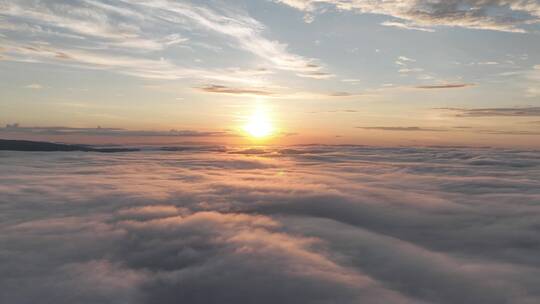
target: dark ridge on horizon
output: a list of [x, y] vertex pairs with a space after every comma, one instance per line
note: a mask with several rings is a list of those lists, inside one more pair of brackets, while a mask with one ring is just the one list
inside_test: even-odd
[[141, 150], [137, 148], [94, 148], [90, 146], [83, 145], [67, 144], [56, 143], [35, 141], [19, 140], [10, 140], [0, 139], [0, 150], [5, 151], [37, 152], [72, 152], [76, 151], [89, 152], [108, 153], [127, 152], [134, 152]]

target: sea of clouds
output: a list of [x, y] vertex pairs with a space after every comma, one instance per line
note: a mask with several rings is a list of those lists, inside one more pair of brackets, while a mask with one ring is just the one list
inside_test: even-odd
[[76, 152], [0, 152], [0, 304], [50, 303], [195, 303], [442, 303], [455, 304], [540, 303], [540, 151], [464, 147], [382, 148], [355, 146], [303, 146], [288, 148], [234, 149], [197, 149], [107, 154]]

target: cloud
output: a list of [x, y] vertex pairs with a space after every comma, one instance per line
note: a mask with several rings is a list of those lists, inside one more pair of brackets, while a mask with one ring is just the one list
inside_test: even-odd
[[416, 62], [416, 60], [405, 56], [400, 56], [396, 59], [395, 63], [399, 68], [398, 72], [402, 74], [417, 73], [423, 72], [424, 70], [423, 68], [413, 67], [410, 66]]
[[535, 135], [540, 135], [540, 131], [534, 131], [516, 130], [480, 130], [479, 133], [487, 134], [502, 135], [522, 135], [526, 136]]
[[233, 137], [238, 135], [223, 131], [208, 131], [186, 130], [177, 130], [173, 129], [168, 131], [142, 130], [130, 130], [119, 128], [101, 128], [103, 127], [89, 128], [63, 127], [62, 126], [54, 127], [55, 126], [47, 127], [27, 127], [21, 126], [17, 123], [12, 124], [7, 124], [5, 128], [0, 128], [0, 133], [32, 134], [33, 135], [79, 135], [102, 136], [114, 136], [123, 137], [121, 136], [150, 137]]
[[320, 79], [329, 79], [335, 77], [335, 75], [330, 73], [314, 71], [315, 72], [301, 73], [297, 74], [297, 76], [305, 78]]
[[162, 10], [177, 15], [172, 17], [164, 15], [163, 19], [175, 22], [177, 17], [183, 17], [193, 22], [199, 27], [232, 38], [240, 48], [253, 54], [264, 60], [272, 63], [275, 68], [286, 70], [299, 71], [315, 71], [320, 68], [315, 64], [313, 59], [308, 59], [301, 56], [289, 53], [286, 49], [286, 45], [278, 42], [269, 40], [263, 37], [261, 33], [264, 29], [263, 25], [251, 17], [233, 12], [223, 8], [221, 14], [208, 8], [192, 6], [184, 3], [165, 1], [157, 1], [149, 2], [139, 2], [142, 6]]
[[525, 75], [526, 79], [525, 79], [527, 87], [526, 90], [526, 96], [528, 97], [532, 97], [532, 98], [540, 96], [540, 91], [539, 87], [540, 81], [540, 65], [535, 65], [532, 69], [526, 72]]
[[421, 89], [455, 89], [471, 87], [475, 86], [475, 84], [467, 83], [450, 83], [448, 84], [428, 85], [423, 85], [417, 86], [414, 88]]
[[343, 79], [340, 81], [344, 82], [351, 83], [357, 83], [362, 81], [359, 79], [351, 78], [347, 78], [349, 79]]
[[330, 96], [337, 97], [344, 97], [353, 96], [354, 94], [347, 92], [335, 92], [327, 94]]
[[42, 89], [44, 88], [41, 84], [37, 84], [37, 83], [35, 84], [31, 84], [24, 86], [24, 88], [36, 90]]
[[494, 61], [487, 61], [483, 62], [479, 62], [478, 65], [499, 65], [499, 63]]
[[210, 80], [239, 83], [248, 83], [252, 84], [261, 82], [260, 77], [268, 72], [258, 69], [244, 70], [236, 68], [222, 69], [204, 69], [182, 66], [165, 59], [159, 59], [145, 58], [115, 54], [96, 50], [92, 51], [85, 50], [64, 48], [60, 49], [53, 46], [46, 45], [26, 44], [23, 45], [16, 43], [7, 46], [11, 61], [38, 63], [53, 63], [70, 66], [76, 68], [81, 68], [101, 70], [108, 70], [132, 76], [150, 79], [161, 79], [165, 80], [186, 79], [190, 78]]
[[283, 148], [270, 146], [252, 156], [239, 147], [226, 151], [147, 151], [129, 154], [39, 153], [2, 152], [3, 166], [0, 178], [1, 228], [0, 271], [0, 303], [50, 302], [59, 303], [218, 303], [424, 303], [535, 303], [540, 301], [540, 269], [538, 231], [540, 194], [536, 172], [540, 166], [538, 151], [530, 150], [452, 147], [383, 147], [307, 145]]
[[[529, 136], [540, 135], [540, 132], [536, 131], [524, 130], [514, 130], [480, 129], [476, 129], [471, 127], [465, 126], [457, 126], [452, 128], [464, 132], [485, 134], [498, 135], [518, 135]], [[355, 127], [357, 128], [366, 130], [385, 131], [395, 131], [400, 132], [404, 131], [421, 132], [423, 131], [428, 132], [450, 132], [452, 129], [445, 128], [438, 128], [412, 127], [387, 127], [381, 126], [379, 127]]]
[[425, 70], [421, 68], [403, 68], [398, 70], [399, 73], [413, 73], [422, 72]]
[[[323, 72], [318, 60], [291, 53], [286, 44], [265, 37], [266, 27], [243, 11], [222, 5], [208, 6], [162, 0], [150, 1], [124, 1], [108, 2], [89, 0], [50, 2], [27, 0], [23, 1], [1, 1], [0, 6], [1, 16], [0, 27], [6, 31], [4, 40], [6, 60], [25, 62], [41, 62], [65, 65], [81, 68], [104, 68], [121, 73], [144, 78], [173, 79], [185, 78], [225, 80], [248, 83], [264, 80], [254, 78], [255, 74], [228, 76], [226, 69], [215, 69], [207, 67], [193, 67], [194, 61], [174, 58], [163, 58], [163, 55], [179, 48], [195, 50], [202, 47], [222, 50], [227, 47], [248, 53], [269, 69], [291, 71], [296, 73], [322, 77]], [[210, 36], [214, 45], [208, 45], [206, 40], [200, 38]], [[46, 42], [36, 47], [35, 41]]]
[[260, 96], [278, 99], [304, 99], [308, 98], [312, 99], [341, 98], [345, 98], [361, 96], [365, 93], [357, 92], [306, 92], [299, 90], [294, 90], [284, 87], [278, 87], [278, 86], [269, 88], [265, 87], [235, 87], [217, 84], [209, 84], [204, 86], [194, 88], [200, 91], [213, 94], [226, 94], [244, 96]]
[[435, 32], [435, 30], [428, 28], [416, 26], [409, 24], [400, 22], [392, 21], [386, 21], [382, 23], [381, 24], [381, 25], [389, 27], [394, 27], [400, 29], [414, 30], [426, 32]]
[[360, 112], [360, 111], [352, 109], [340, 109], [338, 110], [319, 111], [313, 111], [307, 112], [311, 114], [329, 113], [356, 113]]
[[536, 24], [540, 22], [540, 4], [534, 0], [510, 1], [495, 0], [491, 1], [475, 0], [438, 0], [434, 1], [424, 0], [396, 0], [386, 1], [378, 0], [374, 1], [352, 0], [275, 0], [278, 2], [300, 10], [312, 16], [327, 11], [330, 6], [339, 11], [351, 11], [359, 13], [380, 14], [396, 18], [400, 21], [387, 21], [387, 25], [416, 30], [426, 29], [441, 26], [457, 27], [523, 33], [525, 27], [530, 24]]
[[[126, 22], [144, 22], [145, 16], [134, 6], [129, 6], [119, 3], [115, 6], [98, 1], [79, 0], [71, 2], [43, 3], [36, 1], [23, 1], [19, 2], [5, 1], [1, 4], [3, 15], [13, 19], [14, 23], [2, 26], [14, 32], [28, 32], [36, 34], [48, 35], [52, 34], [58, 36], [69, 38], [82, 39], [86, 37], [93, 39], [98, 39], [98, 43], [106, 43], [110, 46], [122, 48], [130, 48], [149, 51], [163, 49], [168, 45], [186, 41], [178, 36], [168, 36], [156, 39], [144, 32], [142, 27]], [[152, 20], [151, 16], [145, 18]]]
[[442, 132], [449, 131], [445, 129], [429, 128], [418, 127], [414, 126], [416, 127], [356, 127], [358, 128], [367, 130], [371, 130], [392, 131], [423, 131], [438, 132]]
[[416, 62], [416, 60], [405, 56], [399, 56], [395, 63], [399, 65], [406, 65], [408, 63], [412, 62]]
[[269, 96], [275, 93], [266, 90], [254, 88], [236, 88], [220, 85], [210, 85], [198, 88], [198, 89], [204, 92], [211, 93], [229, 94], [238, 95], [248, 95]]
[[460, 108], [438, 108], [441, 110], [445, 110], [455, 112], [457, 117], [529, 117], [540, 116], [540, 107], [516, 107], [512, 108], [478, 108], [474, 109]]

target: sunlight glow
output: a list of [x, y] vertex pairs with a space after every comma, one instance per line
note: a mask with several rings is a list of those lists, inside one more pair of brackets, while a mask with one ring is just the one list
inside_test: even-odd
[[267, 112], [265, 108], [258, 106], [248, 119], [247, 123], [245, 124], [243, 128], [251, 137], [256, 138], [263, 138], [268, 136], [273, 133], [273, 128]]

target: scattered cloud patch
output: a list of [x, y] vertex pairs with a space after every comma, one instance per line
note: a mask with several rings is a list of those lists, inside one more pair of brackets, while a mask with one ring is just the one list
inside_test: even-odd
[[320, 79], [318, 80], [334, 78], [335, 76], [334, 74], [323, 72], [313, 71], [315, 72], [301, 73], [297, 74], [297, 76], [305, 78]]
[[479, 133], [487, 134], [500, 135], [520, 135], [527, 136], [536, 135], [540, 135], [540, 131], [520, 130], [480, 130]]
[[448, 131], [447, 129], [433, 128], [415, 127], [417, 126], [409, 127], [388, 127], [381, 126], [377, 127], [356, 127], [358, 128], [367, 130], [371, 130], [392, 131], [422, 131], [439, 132], [443, 132]]
[[417, 73], [422, 72], [425, 70], [421, 68], [403, 68], [398, 70], [399, 73]]
[[313, 111], [307, 112], [311, 114], [329, 113], [356, 113], [360, 112], [360, 111], [352, 109], [340, 109], [338, 110], [319, 111]]
[[509, 107], [510, 108], [477, 108], [473, 109], [461, 108], [440, 108], [441, 110], [445, 110], [455, 112], [456, 116], [463, 117], [529, 117], [540, 116], [540, 107], [517, 107], [513, 108]]
[[344, 79], [340, 80], [343, 82], [350, 83], [358, 83], [362, 81], [360, 79], [352, 78], [346, 78], [348, 79]]
[[475, 86], [475, 84], [469, 83], [451, 83], [447, 84], [443, 84], [427, 85], [423, 85], [417, 86], [414, 88], [421, 89], [455, 89], [473, 87]]
[[411, 66], [415, 64], [416, 60], [405, 56], [400, 56], [396, 59], [395, 64], [399, 67], [398, 72], [405, 75], [412, 73], [417, 73], [424, 72], [424, 68], [415, 67]]
[[427, 32], [435, 32], [435, 30], [430, 28], [423, 27], [417, 26], [407, 23], [398, 22], [394, 21], [386, 21], [380, 24], [388, 27], [392, 27], [400, 29], [413, 30]]
[[408, 61], [409, 62], [416, 62], [416, 60], [405, 56], [399, 56], [395, 63], [399, 65], [406, 65]]
[[34, 83], [35, 84], [31, 84], [24, 86], [24, 88], [36, 90], [39, 90], [44, 88], [44, 86], [40, 84]]
[[347, 92], [332, 92], [334, 93], [330, 93], [327, 95], [334, 97], [346, 97], [353, 96], [354, 94]]
[[253, 88], [237, 88], [220, 85], [210, 85], [198, 88], [198, 89], [204, 92], [211, 93], [229, 94], [238, 95], [248, 95], [267, 96], [274, 95], [273, 92], [261, 89]]

